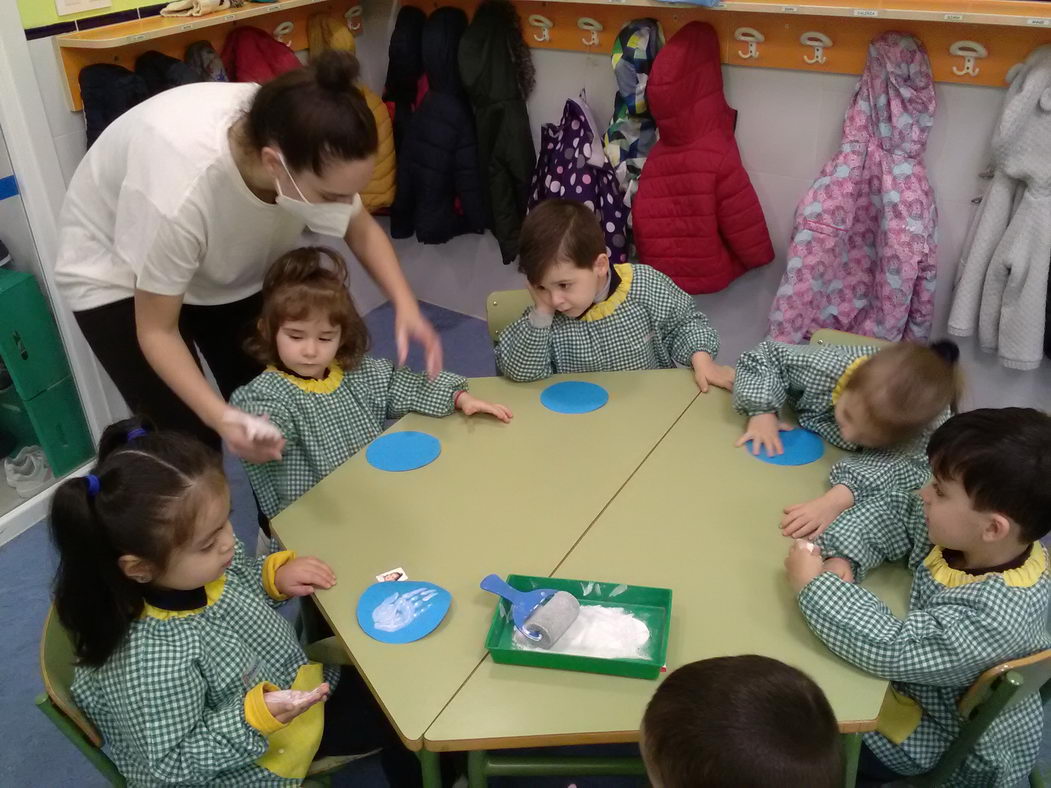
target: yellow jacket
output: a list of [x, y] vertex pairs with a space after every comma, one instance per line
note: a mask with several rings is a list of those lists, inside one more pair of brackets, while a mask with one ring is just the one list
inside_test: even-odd
[[[375, 119], [378, 138], [375, 169], [368, 185], [360, 194], [364, 206], [371, 212], [390, 207], [394, 201], [396, 189], [396, 163], [392, 121], [386, 106], [380, 97], [366, 86], [358, 84]], [[356, 43], [353, 35], [341, 19], [323, 14], [316, 14], [310, 18], [308, 31], [309, 43], [309, 54], [312, 61], [328, 48], [356, 53]]]

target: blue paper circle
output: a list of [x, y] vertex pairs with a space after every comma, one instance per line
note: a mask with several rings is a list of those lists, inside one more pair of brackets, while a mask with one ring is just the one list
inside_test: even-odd
[[541, 403], [550, 410], [560, 413], [573, 414], [587, 413], [601, 408], [608, 402], [609, 396], [607, 390], [597, 384], [580, 381], [566, 381], [551, 385], [544, 390], [540, 396]]
[[440, 441], [432, 435], [415, 431], [402, 431], [387, 434], [379, 437], [366, 448], [366, 459], [375, 468], [387, 471], [400, 472], [418, 469], [434, 461], [442, 451]]
[[821, 458], [824, 453], [824, 442], [816, 433], [802, 428], [791, 429], [779, 432], [784, 451], [781, 455], [770, 456], [765, 447], [761, 447], [758, 455], [752, 454], [752, 441], [747, 442], [746, 447], [750, 455], [762, 461], [772, 464], [786, 466], [796, 466], [808, 464]]
[[442, 587], [423, 581], [377, 582], [365, 590], [359, 599], [357, 607], [357, 617], [359, 625], [366, 634], [380, 642], [396, 644], [408, 643], [421, 639], [437, 628], [446, 615], [451, 604], [451, 594]]

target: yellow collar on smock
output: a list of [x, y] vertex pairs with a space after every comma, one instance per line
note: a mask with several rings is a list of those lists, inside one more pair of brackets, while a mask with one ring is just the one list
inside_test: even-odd
[[594, 305], [580, 317], [580, 320], [589, 322], [599, 320], [609, 316], [625, 301], [631, 286], [633, 277], [632, 264], [625, 263], [616, 265], [614, 267], [620, 279], [619, 283], [615, 291], [608, 296], [604, 301]]
[[276, 373], [302, 390], [309, 393], [326, 394], [334, 392], [340, 385], [345, 375], [338, 364], [334, 363], [329, 368], [329, 374], [323, 379], [309, 379], [285, 372], [272, 365], [268, 366], [266, 371]]
[[848, 384], [850, 379], [861, 365], [868, 361], [871, 356], [863, 356], [852, 361], [841, 375], [832, 391], [831, 398], [832, 404], [836, 403]]
[[945, 587], [952, 588], [981, 581], [993, 575], [1001, 575], [1006, 586], [1023, 588], [1031, 587], [1037, 583], [1047, 569], [1047, 555], [1041, 543], [1034, 543], [1026, 561], [1019, 567], [1001, 572], [991, 572], [980, 575], [974, 575], [952, 568], [945, 560], [942, 547], [934, 546], [923, 563], [930, 572], [933, 579]]

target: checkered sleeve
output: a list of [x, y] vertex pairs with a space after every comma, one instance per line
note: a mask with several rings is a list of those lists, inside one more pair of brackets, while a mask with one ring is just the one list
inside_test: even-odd
[[887, 491], [860, 501], [840, 515], [818, 539], [816, 543], [826, 557], [843, 557], [851, 562], [856, 579], [861, 580], [870, 571], [883, 563], [896, 561], [910, 555], [910, 564], [922, 560], [931, 547], [927, 539], [926, 522], [920, 499], [915, 494]]
[[909, 449], [864, 449], [860, 452], [852, 453], [835, 464], [831, 469], [830, 480], [831, 485], [841, 484], [850, 489], [856, 501], [885, 489], [906, 490], [917, 490], [925, 484], [929, 476], [929, 466], [925, 455]]
[[742, 354], [737, 362], [733, 391], [733, 406], [738, 412], [750, 417], [767, 413], [777, 413], [786, 403], [789, 385], [789, 362], [802, 348], [766, 339], [755, 348]]
[[[289, 404], [280, 400], [278, 396], [263, 384], [261, 376], [254, 381], [236, 390], [231, 397], [231, 405], [254, 415], [264, 415], [280, 429], [287, 442], [297, 441], [296, 421], [292, 416]], [[274, 517], [283, 507], [279, 490], [279, 486], [282, 475], [282, 462], [275, 461], [259, 464], [241, 460], [261, 510], [267, 517]]]
[[287, 598], [280, 595], [274, 584], [274, 579], [277, 569], [296, 556], [292, 551], [282, 551], [276, 547], [276, 542], [271, 539], [271, 552], [257, 556], [248, 554], [241, 540], [236, 540], [234, 558], [227, 572], [243, 579], [246, 586], [256, 592], [273, 607], [278, 607], [286, 602]]
[[715, 358], [719, 349], [719, 339], [717, 331], [712, 327], [708, 319], [697, 307], [692, 297], [676, 285], [664, 274], [646, 266], [634, 266], [633, 273], [636, 278], [642, 277], [645, 284], [639, 295], [643, 297], [657, 330], [658, 336], [672, 360], [683, 366], [690, 367], [694, 353], [702, 351]]
[[968, 604], [958, 595], [935, 595], [924, 608], [911, 610], [904, 618], [897, 618], [884, 603], [868, 590], [844, 581], [830, 572], [823, 572], [800, 592], [799, 603], [809, 627], [836, 654], [860, 668], [887, 680], [948, 687], [965, 686], [973, 681], [982, 671], [998, 661], [1004, 652], [1002, 638], [990, 638], [990, 632], [1003, 630], [988, 618], [989, 612], [980, 606]]
[[497, 371], [502, 375], [515, 382], [529, 382], [549, 377], [554, 371], [552, 360], [552, 327], [536, 327], [529, 321], [528, 314], [531, 308], [523, 317], [507, 326], [500, 334], [495, 350]]
[[200, 669], [202, 659], [199, 642], [158, 636], [145, 643], [139, 669], [127, 672], [125, 690], [119, 697], [123, 707], [119, 713], [127, 720], [126, 730], [134, 731], [140, 760], [158, 784], [208, 784], [221, 772], [252, 763], [267, 750], [267, 739], [246, 722], [244, 696], [237, 696], [220, 707], [208, 705], [209, 688], [207, 679]]
[[412, 412], [434, 417], [443, 417], [454, 413], [454, 400], [457, 392], [467, 390], [468, 384], [464, 377], [443, 370], [433, 382], [424, 374], [416, 372], [404, 367], [395, 369], [389, 361], [383, 361], [387, 368], [386, 416], [390, 419], [396, 419]]

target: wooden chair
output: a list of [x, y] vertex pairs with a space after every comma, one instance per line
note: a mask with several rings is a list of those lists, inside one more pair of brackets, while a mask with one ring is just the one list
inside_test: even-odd
[[533, 302], [528, 290], [524, 289], [497, 291], [490, 293], [486, 300], [486, 313], [488, 328], [491, 339], [495, 344], [501, 331], [511, 323], [520, 318], [528, 307], [532, 306]]
[[[958, 706], [962, 722], [960, 733], [933, 770], [915, 781], [915, 785], [933, 787], [945, 784], [971, 751], [977, 741], [1000, 715], [1038, 691], [1044, 704], [1051, 696], [1051, 650], [1046, 650], [1022, 659], [1003, 663], [984, 672], [961, 699]], [[1035, 770], [1029, 777], [1030, 785], [1036, 788], [1045, 784]]]
[[53, 606], [48, 613], [40, 646], [40, 668], [45, 690], [36, 700], [35, 704], [113, 786], [125, 786], [125, 780], [109, 757], [102, 750], [103, 741], [101, 735], [76, 705], [70, 692], [74, 667], [74, 647], [67, 632], [59, 621]]
[[813, 333], [810, 340], [810, 344], [821, 345], [861, 346], [865, 345], [881, 347], [894, 343], [881, 339], [832, 329], [822, 328]]

